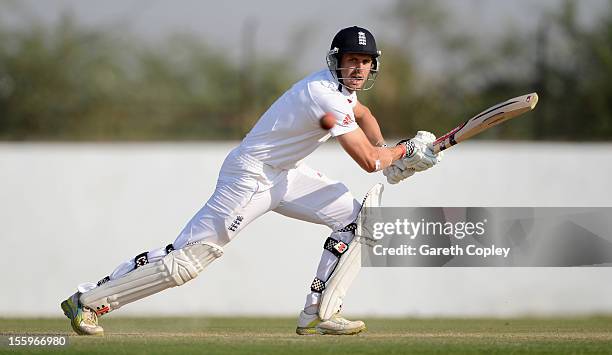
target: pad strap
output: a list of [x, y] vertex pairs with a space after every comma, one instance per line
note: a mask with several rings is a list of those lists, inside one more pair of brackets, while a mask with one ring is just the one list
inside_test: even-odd
[[311, 291], [313, 292], [322, 293], [325, 288], [325, 282], [316, 277], [315, 277], [311, 285]]
[[172, 243], [170, 244], [168, 244], [165, 248], [166, 254], [170, 254], [171, 252], [175, 250], [175, 249]]
[[350, 247], [345, 243], [341, 241], [338, 241], [330, 237], [328, 237], [324, 244], [324, 249], [330, 252], [339, 259], [348, 249]]
[[[328, 237], [324, 244], [324, 249], [332, 253], [336, 258], [340, 259], [349, 249], [349, 245], [345, 242], [336, 240], [332, 237]], [[311, 291], [313, 292], [322, 293], [325, 288], [325, 281], [315, 277], [311, 285]], [[349, 226], [342, 229], [347, 229], [350, 225]], [[343, 231], [348, 232], [349, 230]]]
[[[140, 254], [139, 254], [135, 257], [134, 258], [134, 269], [136, 269], [150, 263], [148, 256], [149, 252], [144, 252]], [[105, 283], [110, 281], [110, 275], [106, 276], [102, 279], [97, 282], [97, 286], [100, 286]], [[165, 251], [166, 255], [171, 253], [171, 252], [175, 250], [173, 244], [169, 244], [165, 247]]]
[[353, 222], [353, 223], [350, 224], [339, 230], [337, 231], [340, 232], [354, 232], [357, 228], [357, 224]]
[[110, 276], [105, 276], [104, 278], [97, 282], [97, 286], [100, 286], [105, 283], [109, 281], [110, 281]]
[[142, 253], [137, 255], [134, 259], [135, 269], [136, 269], [145, 265], [149, 263], [148, 256], [148, 252], [146, 251]]

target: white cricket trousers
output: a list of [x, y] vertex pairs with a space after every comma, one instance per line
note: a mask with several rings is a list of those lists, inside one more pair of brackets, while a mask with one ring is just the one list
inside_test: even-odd
[[[332, 230], [331, 237], [349, 244], [353, 237], [353, 232], [337, 232], [356, 220], [361, 205], [352, 195], [344, 184], [330, 179], [303, 164], [293, 169], [278, 169], [262, 163], [242, 151], [238, 146], [226, 158], [220, 171], [215, 191], [206, 203], [187, 224], [173, 243], [174, 249], [179, 249], [194, 241], [208, 241], [223, 247], [228, 243], [251, 222], [268, 211], [273, 211], [292, 218], [328, 226]], [[324, 250], [316, 274], [318, 279], [327, 281], [337, 262], [337, 258], [330, 251]], [[110, 276], [111, 280], [119, 278], [134, 269], [135, 261], [131, 259], [120, 265]], [[306, 299], [305, 308], [319, 304], [320, 293], [310, 292]], [[165, 247], [147, 252], [149, 261], [159, 259], [165, 255]]]

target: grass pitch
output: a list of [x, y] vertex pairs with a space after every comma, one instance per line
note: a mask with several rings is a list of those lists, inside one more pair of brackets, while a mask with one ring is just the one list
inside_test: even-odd
[[449, 353], [472, 354], [518, 354], [522, 353], [547, 354], [593, 354], [612, 353], [612, 317], [547, 319], [365, 319], [369, 331], [356, 336], [299, 336], [295, 334], [295, 319], [260, 318], [120, 318], [110, 316], [103, 318], [101, 324], [105, 327], [106, 335], [102, 337], [85, 337], [73, 336], [67, 319], [0, 319], [0, 335], [71, 334], [68, 347], [61, 348], [18, 348], [0, 347], [0, 353], [35, 352], [72, 353], [94, 354], [98, 353], [129, 354], [201, 353], [210, 354], [338, 354], [342, 353], [359, 354], [444, 354]]

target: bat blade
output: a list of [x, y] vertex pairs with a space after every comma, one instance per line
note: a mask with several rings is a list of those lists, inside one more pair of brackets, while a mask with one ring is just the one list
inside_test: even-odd
[[538, 96], [536, 92], [511, 99], [491, 107], [485, 110], [439, 138], [433, 144], [433, 149], [435, 153], [445, 150], [482, 132], [494, 126], [534, 109], [538, 102]]

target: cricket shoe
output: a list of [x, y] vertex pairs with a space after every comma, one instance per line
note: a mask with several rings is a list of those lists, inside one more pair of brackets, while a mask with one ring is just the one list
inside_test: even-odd
[[302, 311], [299, 316], [298, 321], [298, 325], [295, 332], [300, 335], [312, 335], [316, 334], [327, 335], [355, 335], [367, 329], [363, 321], [350, 321], [340, 316], [339, 313], [334, 314], [330, 319], [324, 321], [319, 318], [318, 314], [310, 315]]
[[80, 303], [79, 299], [80, 293], [77, 292], [61, 303], [61, 307], [66, 317], [70, 319], [73, 330], [80, 335], [103, 335], [103, 328], [98, 325], [98, 318], [95, 312], [87, 307], [83, 307]]

